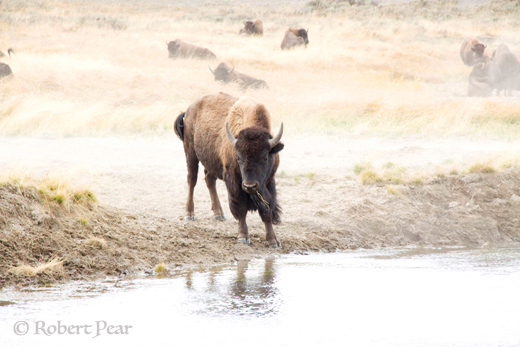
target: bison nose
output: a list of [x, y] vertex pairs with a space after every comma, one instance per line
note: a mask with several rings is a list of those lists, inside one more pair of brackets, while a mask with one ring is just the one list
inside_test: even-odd
[[242, 185], [243, 190], [249, 193], [253, 193], [258, 191], [259, 185], [258, 181], [253, 183], [249, 182], [243, 182]]

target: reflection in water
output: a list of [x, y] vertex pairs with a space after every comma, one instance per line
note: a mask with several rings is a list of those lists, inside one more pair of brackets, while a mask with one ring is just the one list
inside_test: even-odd
[[232, 277], [229, 276], [229, 268], [223, 275], [223, 269], [218, 267], [212, 269], [206, 274], [207, 278], [202, 288], [198, 288], [195, 284], [194, 273], [191, 271], [184, 274], [186, 288], [193, 291], [198, 304], [198, 309], [194, 312], [206, 315], [210, 314], [214, 315], [263, 316], [275, 314], [278, 310], [280, 306], [280, 299], [278, 296], [278, 291], [275, 285], [275, 259], [265, 259], [262, 269], [255, 265], [250, 269], [251, 260], [238, 260], [236, 267], [236, 271]]

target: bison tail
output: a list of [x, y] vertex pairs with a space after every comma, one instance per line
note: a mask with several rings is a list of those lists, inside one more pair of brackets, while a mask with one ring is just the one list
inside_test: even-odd
[[184, 139], [184, 122], [185, 112], [182, 112], [177, 118], [175, 122], [173, 127], [176, 135], [177, 135], [182, 142]]

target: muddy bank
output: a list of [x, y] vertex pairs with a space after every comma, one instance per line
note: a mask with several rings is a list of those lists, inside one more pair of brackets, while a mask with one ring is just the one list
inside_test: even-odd
[[[135, 214], [102, 204], [96, 204], [90, 207], [72, 206], [66, 209], [55, 202], [46, 200], [33, 188], [19, 188], [9, 185], [0, 186], [0, 287], [15, 284], [21, 285], [90, 278], [108, 275], [123, 275], [138, 271], [150, 271], [160, 262], [168, 268], [189, 264], [230, 262], [241, 258], [293, 252], [310, 251], [332, 252], [349, 249], [415, 245], [420, 246], [457, 246], [492, 247], [520, 242], [520, 172], [513, 168], [500, 173], [486, 174], [450, 175], [434, 179], [419, 185], [397, 185], [390, 194], [385, 185], [362, 185], [354, 180], [342, 182], [307, 178], [304, 182], [295, 182], [294, 177], [285, 176], [279, 179], [279, 189], [287, 194], [297, 185], [299, 193], [297, 199], [285, 200], [283, 207], [291, 212], [275, 230], [284, 248], [276, 250], [267, 248], [263, 227], [256, 215], [249, 215], [252, 246], [246, 246], [236, 242], [237, 223], [233, 219], [220, 222], [202, 214], [196, 222], [160, 217], [142, 213]], [[63, 260], [61, 271], [42, 273], [34, 276], [16, 274], [10, 269], [25, 264], [34, 266], [52, 259]]]

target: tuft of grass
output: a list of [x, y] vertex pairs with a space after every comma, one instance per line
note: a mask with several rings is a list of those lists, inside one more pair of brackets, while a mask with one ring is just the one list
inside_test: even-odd
[[469, 173], [482, 173], [489, 174], [497, 172], [495, 171], [497, 170], [488, 164], [484, 163], [475, 163], [468, 169]]
[[315, 179], [315, 173], [313, 172], [309, 172], [311, 173], [307, 173], [305, 176], [307, 179], [311, 180], [311, 181]]
[[97, 249], [106, 249], [108, 246], [107, 242], [103, 239], [96, 237], [92, 237], [90, 238], [85, 240], [84, 243], [87, 245]]
[[361, 173], [361, 180], [363, 184], [363, 185], [367, 185], [379, 183], [383, 182], [383, 179], [379, 176], [372, 170], [366, 170]]
[[414, 185], [422, 185], [423, 183], [422, 179], [418, 178], [415, 179], [410, 182], [410, 183]]
[[371, 163], [367, 162], [362, 162], [364, 163], [355, 164], [353, 168], [353, 172], [356, 174], [359, 174], [363, 172], [364, 171], [371, 170], [373, 167]]
[[157, 273], [159, 275], [163, 275], [167, 274], [168, 271], [163, 263], [162, 263], [155, 265], [154, 272]]
[[85, 226], [88, 225], [88, 220], [84, 218], [80, 218], [78, 221], [80, 224]]
[[10, 271], [17, 275], [29, 276], [32, 277], [37, 275], [41, 273], [50, 274], [48, 275], [57, 274], [63, 274], [63, 261], [55, 257], [48, 261], [44, 263], [40, 263], [35, 266], [28, 265], [26, 264], [11, 268]]
[[400, 195], [400, 191], [393, 186], [389, 185], [386, 186], [386, 191], [388, 194], [395, 195]]

